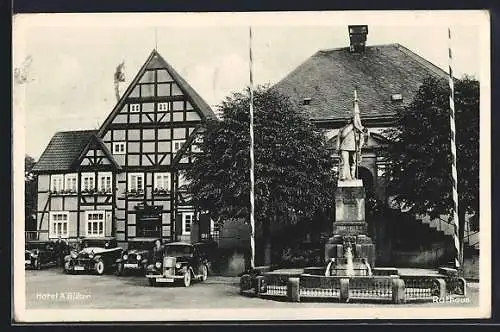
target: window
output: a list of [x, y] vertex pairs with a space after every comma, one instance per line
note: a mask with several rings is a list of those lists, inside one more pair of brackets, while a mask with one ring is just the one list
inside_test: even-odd
[[81, 180], [82, 178], [81, 188], [83, 192], [87, 192], [92, 191], [95, 189], [95, 173], [82, 173]]
[[91, 237], [104, 237], [104, 211], [86, 211], [86, 220], [87, 224], [86, 231], [86, 236]]
[[196, 137], [192, 146], [192, 152], [200, 152], [202, 151], [200, 147], [203, 141], [203, 138], [201, 137]]
[[99, 180], [98, 184], [99, 188], [98, 187], [99, 191], [108, 193], [112, 192], [112, 173], [110, 172], [103, 172], [99, 173]]
[[64, 211], [59, 211], [55, 212], [50, 212], [50, 221], [49, 238], [57, 238], [59, 237], [64, 238], [68, 238], [68, 212]]
[[192, 212], [182, 213], [182, 234], [190, 234], [191, 228], [192, 223], [194, 218], [194, 213]]
[[402, 94], [395, 94], [391, 95], [391, 100], [394, 101], [402, 101], [403, 99], [403, 98]]
[[155, 191], [165, 191], [165, 192], [170, 190], [170, 173], [155, 173], [154, 178], [154, 187]]
[[173, 153], [177, 153], [182, 147], [185, 142], [185, 140], [176, 140], [172, 141], [172, 151]]
[[51, 175], [51, 185], [50, 190], [55, 193], [63, 191], [64, 188], [63, 183], [63, 175]]
[[114, 142], [113, 145], [113, 154], [125, 154], [126, 151], [125, 146], [125, 142]]
[[133, 173], [129, 174], [128, 188], [129, 192], [143, 192], [144, 190], [144, 174], [142, 173]]
[[130, 112], [140, 112], [140, 104], [130, 104]]
[[76, 192], [78, 187], [77, 182], [77, 174], [66, 174], [65, 177], [65, 191], [68, 192], [72, 192], [72, 193]]
[[163, 103], [158, 103], [158, 111], [169, 111], [169, 103], [165, 103], [167, 102]]

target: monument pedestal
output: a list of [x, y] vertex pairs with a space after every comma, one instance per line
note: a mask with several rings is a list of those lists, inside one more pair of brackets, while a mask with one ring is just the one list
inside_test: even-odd
[[[371, 239], [367, 234], [367, 224], [365, 220], [365, 191], [363, 185], [362, 180], [351, 180], [349, 181], [339, 181], [335, 197], [336, 215], [333, 224], [333, 235], [325, 245], [325, 258], [326, 262], [334, 262], [332, 271], [337, 274], [342, 274], [346, 264], [352, 265], [354, 269], [354, 273], [358, 275], [364, 275], [368, 271], [367, 263], [370, 267], [374, 267], [375, 248]], [[353, 261], [347, 261], [346, 253], [348, 247]]]

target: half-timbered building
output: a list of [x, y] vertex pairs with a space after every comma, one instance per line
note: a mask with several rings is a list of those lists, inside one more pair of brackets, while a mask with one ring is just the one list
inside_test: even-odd
[[[162, 57], [157, 51], [153, 50], [114, 108], [98, 130], [72, 131], [56, 133], [33, 169], [38, 177], [37, 229], [34, 236], [40, 239], [53, 239], [61, 237], [71, 241], [88, 237], [115, 237], [120, 245], [126, 246], [127, 241], [134, 238], [157, 237], [169, 240], [191, 241], [191, 229], [197, 216], [195, 209], [189, 203], [183, 171], [198, 151], [205, 121], [217, 118], [210, 107], [198, 94]], [[214, 227], [207, 218], [202, 218], [208, 226], [198, 228], [204, 230], [204, 237], [209, 236]], [[202, 236], [197, 233], [196, 241]]]

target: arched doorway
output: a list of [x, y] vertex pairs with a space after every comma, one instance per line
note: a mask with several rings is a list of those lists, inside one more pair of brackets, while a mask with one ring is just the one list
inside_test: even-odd
[[358, 177], [363, 181], [363, 185], [365, 189], [365, 217], [368, 227], [368, 235], [373, 238], [376, 233], [375, 226], [375, 221], [378, 215], [374, 214], [374, 206], [373, 204], [376, 197], [374, 189], [374, 180], [373, 175], [368, 168], [361, 166], [358, 169]]
[[374, 195], [374, 181], [373, 176], [369, 169], [363, 166], [359, 166], [358, 169], [358, 177], [363, 181], [363, 185], [365, 189], [367, 196], [370, 194], [370, 195]]

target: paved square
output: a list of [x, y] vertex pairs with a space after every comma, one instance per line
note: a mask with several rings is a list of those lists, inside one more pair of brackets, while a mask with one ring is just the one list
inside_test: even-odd
[[423, 307], [432, 306], [436, 307], [451, 306], [460, 307], [464, 306], [475, 307], [479, 306], [479, 293], [478, 284], [469, 284], [467, 291], [467, 297], [463, 303], [413, 303], [400, 305], [373, 303], [315, 303], [311, 302], [299, 303], [293, 303], [245, 297], [239, 294], [239, 277], [231, 277], [210, 276], [206, 282], [192, 284], [190, 288], [162, 285], [158, 287], [150, 287], [146, 278], [139, 275], [120, 276], [108, 275], [101, 276], [93, 275], [65, 275], [61, 269], [54, 268], [38, 271], [26, 270], [26, 309], [77, 309], [81, 308], [90, 309], [94, 308], [113, 309], [183, 308], [190, 309], [239, 308], [332, 308], [374, 307], [378, 306], [391, 307]]

